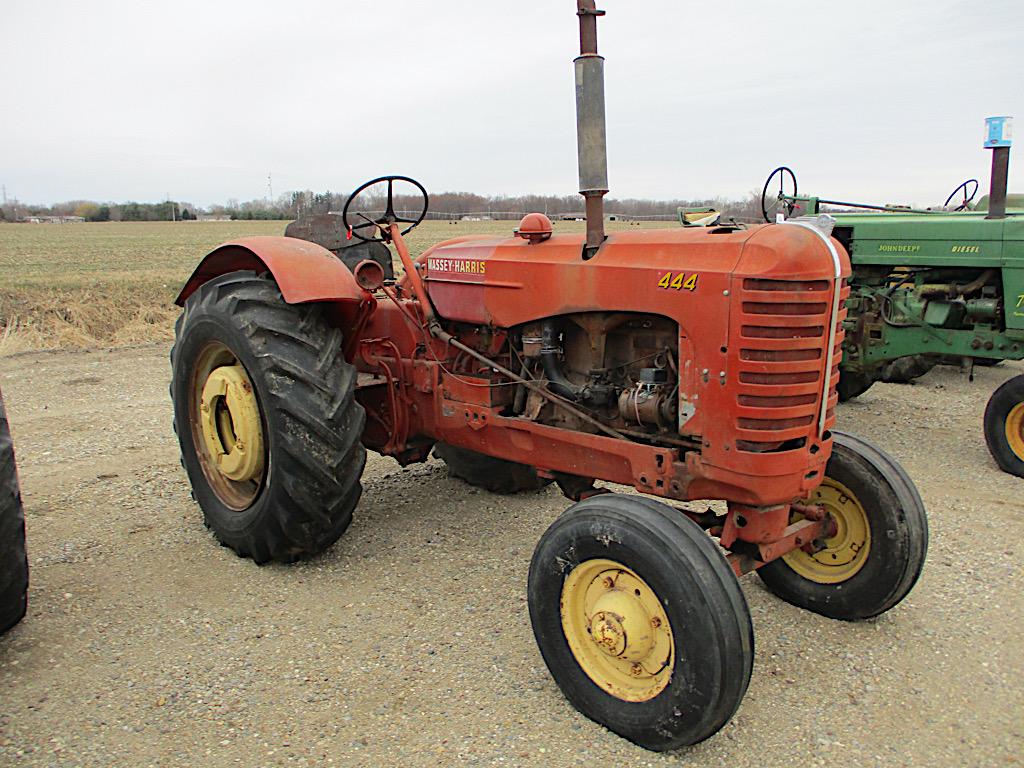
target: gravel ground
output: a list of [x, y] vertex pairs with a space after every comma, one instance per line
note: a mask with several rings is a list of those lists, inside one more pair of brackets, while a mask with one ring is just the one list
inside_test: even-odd
[[322, 556], [296, 565], [258, 567], [215, 544], [190, 498], [169, 421], [167, 348], [162, 345], [105, 352], [29, 354], [0, 360], [0, 381], [15, 429], [27, 513], [32, 582], [29, 616], [0, 641], [0, 765], [318, 765], [631, 765], [857, 765], [983, 766], [1024, 764], [1024, 606], [1022, 480], [998, 472], [982, 441], [981, 417], [988, 394], [1021, 366], [978, 369], [974, 383], [952, 368], [938, 368], [912, 386], [879, 385], [840, 411], [840, 427], [869, 437], [897, 456], [917, 483], [930, 513], [931, 547], [923, 578], [906, 601], [878, 620], [853, 625], [831, 621], [777, 601], [750, 575], [742, 581], [755, 621], [757, 654], [752, 684], [736, 717], [716, 737], [694, 748], [664, 755], [645, 752], [582, 717], [563, 699], [544, 667], [530, 630], [524, 591], [529, 558], [540, 532], [569, 504], [554, 490], [510, 498], [489, 495], [453, 481], [436, 462], [402, 470], [390, 458], [370, 457], [356, 521], [340, 542]]

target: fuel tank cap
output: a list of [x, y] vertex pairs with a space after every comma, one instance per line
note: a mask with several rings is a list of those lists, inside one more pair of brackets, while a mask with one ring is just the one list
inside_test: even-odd
[[543, 241], [551, 237], [553, 230], [553, 226], [549, 217], [544, 214], [534, 212], [524, 216], [515, 232], [516, 235], [524, 239], [528, 240], [530, 244], [535, 244]]

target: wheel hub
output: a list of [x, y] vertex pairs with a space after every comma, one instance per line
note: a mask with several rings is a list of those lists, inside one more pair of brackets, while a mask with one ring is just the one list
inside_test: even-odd
[[[834, 525], [835, 534], [824, 540], [824, 548], [812, 553], [797, 549], [783, 556], [786, 563], [801, 576], [817, 583], [836, 584], [852, 578], [865, 565], [870, 547], [870, 529], [866, 512], [857, 497], [845, 485], [827, 476], [815, 493], [814, 503], [824, 507]], [[795, 521], [801, 519], [800, 515], [795, 515]]]
[[263, 468], [263, 435], [259, 407], [253, 388], [243, 367], [237, 364], [217, 368], [210, 373], [203, 387], [200, 398], [200, 418], [202, 434], [206, 449], [216, 468], [224, 477], [235, 482], [251, 481], [260, 476]]
[[561, 604], [563, 630], [576, 659], [585, 673], [604, 690], [626, 701], [646, 701], [660, 693], [669, 682], [675, 654], [675, 644], [667, 616], [656, 594], [638, 575], [624, 565], [611, 560], [599, 559], [584, 562], [574, 568], [564, 583]]

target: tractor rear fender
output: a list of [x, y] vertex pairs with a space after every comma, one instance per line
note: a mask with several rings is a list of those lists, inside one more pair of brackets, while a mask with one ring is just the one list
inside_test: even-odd
[[374, 302], [372, 295], [358, 286], [352, 273], [346, 265], [331, 252], [314, 243], [294, 238], [274, 236], [253, 236], [232, 241], [221, 245], [205, 257], [189, 279], [176, 299], [180, 307], [200, 285], [217, 276], [239, 270], [252, 270], [258, 273], [270, 272], [287, 303], [328, 302], [338, 304], [347, 320], [357, 316], [360, 305]]

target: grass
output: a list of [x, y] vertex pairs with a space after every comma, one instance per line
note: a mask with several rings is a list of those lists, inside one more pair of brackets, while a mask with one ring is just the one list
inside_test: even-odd
[[[40, 348], [113, 346], [172, 338], [177, 309], [172, 300], [203, 255], [227, 240], [250, 235], [282, 235], [287, 221], [238, 221], [234, 222], [186, 222], [51, 224], [0, 224], [0, 356]], [[469, 234], [510, 234], [516, 223], [509, 221], [450, 222], [426, 221], [406, 237], [413, 257], [432, 245], [448, 238]], [[583, 231], [583, 222], [556, 222], [557, 232]], [[609, 222], [609, 229], [626, 229], [632, 225], [622, 222]], [[669, 223], [646, 223], [642, 226], [673, 226]]]

